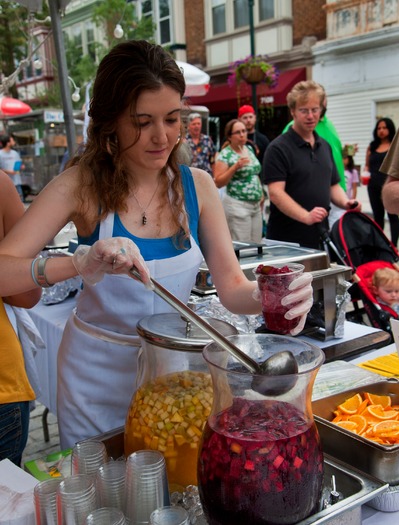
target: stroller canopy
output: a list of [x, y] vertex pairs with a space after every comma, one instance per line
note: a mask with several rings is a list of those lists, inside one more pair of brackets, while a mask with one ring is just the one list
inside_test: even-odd
[[355, 272], [357, 267], [368, 262], [378, 260], [393, 263], [399, 261], [399, 255], [397, 249], [386, 236], [381, 228], [368, 216], [363, 213], [349, 210], [337, 221], [334, 224], [331, 230], [331, 238], [335, 245], [342, 255], [344, 260]]

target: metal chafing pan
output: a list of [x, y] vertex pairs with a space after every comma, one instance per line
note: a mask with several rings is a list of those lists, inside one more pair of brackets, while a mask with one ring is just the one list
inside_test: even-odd
[[314, 416], [321, 438], [324, 452], [346, 463], [391, 485], [399, 485], [399, 445], [385, 446], [367, 439], [340, 427], [331, 422], [334, 416], [333, 412], [337, 406], [356, 393], [368, 392], [380, 395], [390, 395], [393, 404], [399, 404], [399, 384], [397, 380], [387, 379], [389, 380], [369, 384], [359, 389], [359, 387], [313, 401], [312, 406]]
[[[359, 471], [331, 457], [325, 455], [324, 462], [324, 475], [323, 488], [331, 491], [331, 484], [332, 476], [335, 476], [336, 486], [337, 490], [341, 493], [342, 497], [338, 502], [319, 511], [298, 523], [298, 525], [319, 525], [323, 524], [334, 525], [361, 525], [361, 506], [387, 491], [388, 485], [380, 480]], [[124, 428], [120, 427], [116, 429], [90, 439], [96, 439], [101, 441], [105, 444], [109, 457], [117, 459], [123, 456], [124, 452]]]

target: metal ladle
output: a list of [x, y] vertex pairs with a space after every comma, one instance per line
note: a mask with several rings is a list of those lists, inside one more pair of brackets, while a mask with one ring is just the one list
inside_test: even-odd
[[[232, 355], [246, 368], [255, 376], [251, 385], [253, 390], [263, 395], [281, 395], [287, 392], [295, 385], [296, 381], [295, 375], [298, 371], [298, 365], [294, 355], [289, 351], [282, 351], [276, 353], [264, 361], [259, 363], [246, 354], [190, 308], [154, 279], [150, 278], [153, 291], [182, 315], [201, 329], [214, 341], [226, 351]], [[273, 385], [270, 385], [267, 376], [290, 376], [282, 378], [280, 382], [273, 381]], [[143, 282], [137, 269], [133, 267], [129, 272], [140, 281]], [[263, 380], [262, 376], [266, 376]]]

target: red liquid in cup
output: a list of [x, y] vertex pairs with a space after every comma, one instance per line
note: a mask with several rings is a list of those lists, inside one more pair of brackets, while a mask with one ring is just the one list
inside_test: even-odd
[[268, 401], [262, 402], [237, 398], [230, 408], [211, 418], [204, 430], [198, 465], [198, 476], [199, 492], [205, 515], [210, 525], [260, 525], [293, 524], [318, 511], [323, 479], [323, 459], [319, 437], [314, 422], [310, 425], [293, 405], [283, 402]]
[[368, 185], [370, 181], [370, 175], [361, 175], [361, 181], [363, 185]]
[[282, 308], [282, 313], [276, 312], [278, 311], [273, 312], [267, 311], [262, 311], [265, 325], [268, 330], [276, 332], [280, 334], [290, 334], [291, 330], [295, 329], [298, 324], [298, 317], [291, 320], [287, 320], [284, 316], [289, 308]]
[[261, 293], [262, 310], [265, 326], [269, 330], [281, 334], [290, 334], [292, 330], [296, 328], [299, 322], [299, 318], [288, 320], [284, 317], [285, 313], [294, 305], [285, 306], [281, 305], [281, 299], [289, 293], [288, 288], [293, 279], [292, 272], [288, 266], [284, 266], [280, 268], [260, 265], [256, 270], [256, 274], [258, 282], [258, 286]]

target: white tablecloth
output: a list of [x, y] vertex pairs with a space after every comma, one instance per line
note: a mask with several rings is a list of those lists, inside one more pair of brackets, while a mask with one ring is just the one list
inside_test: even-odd
[[66, 322], [70, 314], [76, 303], [74, 298], [70, 298], [61, 303], [54, 305], [44, 305], [41, 301], [33, 308], [28, 311], [31, 317], [35, 323], [42, 337], [46, 347], [44, 351], [38, 352], [35, 358], [37, 365], [41, 387], [41, 393], [38, 398], [38, 401], [48, 408], [51, 413], [56, 414], [57, 369], [57, 355], [63, 332]]

